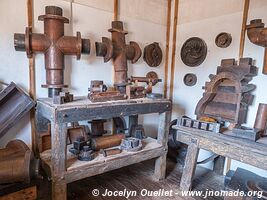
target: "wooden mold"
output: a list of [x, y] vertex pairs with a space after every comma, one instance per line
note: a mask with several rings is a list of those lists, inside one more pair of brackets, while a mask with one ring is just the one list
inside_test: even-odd
[[253, 66], [251, 58], [241, 58], [238, 66], [234, 59], [226, 59], [221, 61], [221, 65], [217, 69], [217, 74], [209, 76], [211, 80], [210, 82], [206, 82], [205, 89], [203, 96], [198, 103], [196, 107], [195, 112], [198, 118], [207, 116], [208, 117], [214, 118], [219, 121], [227, 121], [236, 124], [241, 124], [245, 122], [248, 108], [248, 106], [252, 104], [253, 99], [253, 95], [251, 95], [251, 91], [255, 90], [255, 85], [249, 83], [253, 77], [257, 75], [257, 67]]
[[8, 143], [4, 149], [0, 149], [0, 184], [12, 183], [19, 182], [29, 182], [31, 177], [34, 175], [35, 171], [35, 164], [33, 154], [32, 152], [25, 143], [20, 140], [13, 140]]
[[0, 138], [13, 126], [35, 105], [35, 102], [23, 91], [13, 82], [11, 82], [11, 84], [2, 91], [1, 90], [0, 97], [0, 114], [1, 112], [0, 119]]

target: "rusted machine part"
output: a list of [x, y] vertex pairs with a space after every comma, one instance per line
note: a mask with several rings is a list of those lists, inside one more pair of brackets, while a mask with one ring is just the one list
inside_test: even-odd
[[146, 95], [146, 91], [145, 87], [141, 86], [127, 86], [126, 88], [126, 92], [127, 96], [129, 99], [144, 98]]
[[12, 183], [17, 182], [29, 182], [31, 178], [32, 177], [37, 176], [38, 171], [39, 167], [39, 163], [35, 160], [32, 152], [25, 143], [20, 140], [13, 140], [8, 143], [4, 149], [0, 149], [0, 184]]
[[132, 152], [138, 151], [142, 149], [142, 142], [141, 140], [137, 138], [129, 137], [130, 138], [122, 139], [121, 145], [121, 149], [124, 150]]
[[78, 156], [78, 160], [83, 161], [89, 161], [93, 160], [96, 156], [96, 154], [91, 150], [89, 146], [85, 145], [87, 146], [83, 146], [83, 149], [81, 151]]
[[229, 45], [230, 47], [230, 45], [232, 41], [232, 37], [230, 33], [222, 32], [223, 33], [219, 33], [216, 37], [215, 40], [215, 44], [219, 47], [223, 48], [227, 48]]
[[74, 142], [73, 140], [73, 147], [70, 148], [69, 151], [70, 152], [76, 155], [78, 155], [83, 148], [83, 147], [87, 145], [87, 139], [86, 141], [84, 136], [78, 136], [75, 140]]
[[119, 148], [115, 148], [111, 149], [102, 149], [101, 152], [103, 155], [105, 157], [113, 155], [115, 155], [119, 154], [123, 151]]
[[107, 91], [105, 92], [94, 93], [90, 93], [88, 94], [88, 98], [89, 98], [91, 102], [101, 102], [117, 100], [123, 100], [127, 98], [127, 95], [126, 94], [122, 94], [118, 91]]
[[113, 62], [115, 74], [115, 79], [114, 86], [121, 92], [119, 93], [125, 94], [126, 92], [127, 78], [127, 73], [128, 69], [127, 64], [127, 60], [131, 60], [132, 63], [134, 63], [138, 61], [138, 60], [141, 56], [141, 50], [139, 46], [136, 42], [131, 41], [129, 45], [126, 45], [125, 36], [128, 32], [123, 30], [123, 22], [119, 21], [113, 21], [112, 24], [112, 28], [108, 30], [110, 31], [112, 35], [112, 41], [111, 41], [107, 38], [102, 37], [102, 42], [96, 42], [96, 50], [97, 56], [103, 56], [104, 58], [104, 62], [106, 62], [113, 58]]
[[0, 138], [11, 128], [26, 114], [34, 107], [35, 103], [27, 94], [18, 87], [15, 83], [11, 82], [12, 83], [5, 88], [5, 89], [0, 92]]
[[109, 38], [103, 37], [102, 38], [102, 44], [101, 42], [97, 42], [95, 43], [96, 51], [96, 56], [99, 56], [104, 57], [104, 62], [108, 62], [113, 56], [114, 51], [113, 50], [113, 46], [112, 42]]
[[105, 120], [102, 119], [98, 120], [94, 120], [88, 123], [91, 123], [91, 135], [92, 137], [101, 136], [104, 134], [108, 133], [106, 132], [108, 131], [104, 130], [104, 123], [107, 121]]
[[260, 103], [258, 107], [258, 109], [254, 125], [254, 129], [255, 128], [261, 131], [262, 133], [262, 134], [266, 135], [267, 118], [267, 104]]
[[255, 19], [250, 21], [250, 25], [247, 25], [247, 34], [249, 39], [253, 44], [264, 47], [265, 49], [264, 59], [263, 70], [263, 74], [267, 75], [267, 38], [267, 28], [264, 28], [264, 24], [261, 19]]
[[74, 98], [72, 93], [71, 95], [69, 92], [60, 92], [59, 95], [57, 95], [53, 96], [53, 103], [56, 104], [62, 104], [70, 102], [72, 102]]
[[104, 136], [99, 137], [91, 139], [91, 147], [94, 151], [95, 150], [105, 149], [113, 147], [120, 145], [121, 141], [121, 140], [125, 138], [125, 134], [114, 134], [116, 135]]
[[131, 130], [130, 135], [130, 136], [135, 138], [142, 139], [145, 137], [145, 133], [144, 126], [140, 124], [136, 124], [138, 125], [134, 125], [129, 129]]
[[151, 67], [155, 67], [159, 66], [162, 61], [162, 51], [159, 45], [159, 43], [155, 42], [148, 45], [144, 48], [144, 53], [143, 58], [146, 63]]
[[148, 83], [146, 84], [152, 83], [153, 86], [157, 84], [158, 82], [162, 82], [162, 79], [159, 79], [157, 73], [153, 71], [151, 71], [147, 73], [146, 76], [147, 77], [137, 77], [131, 76], [130, 81], [133, 82], [143, 82]]
[[75, 143], [73, 142], [77, 140], [77, 138], [82, 137], [84, 137], [86, 141], [87, 139], [88, 141], [88, 135], [87, 135], [85, 126], [81, 125], [77, 126], [69, 128], [68, 127], [67, 133], [69, 141], [70, 144]]
[[104, 83], [103, 81], [99, 80], [92, 80], [90, 85], [90, 89], [89, 87], [88, 90], [90, 93], [94, 93], [105, 92], [107, 91], [107, 87]]
[[192, 73], [189, 73], [185, 75], [183, 80], [185, 85], [190, 86], [194, 86], [197, 82], [197, 76], [196, 75]]
[[205, 41], [200, 38], [196, 37], [192, 37], [185, 41], [185, 42], [182, 47], [181, 52], [181, 58], [184, 64], [190, 67], [194, 67], [198, 66], [203, 63], [207, 55], [207, 46], [205, 42]]
[[104, 81], [98, 80], [92, 80], [90, 86], [90, 88], [88, 88], [89, 93], [88, 94], [88, 98], [93, 102], [102, 102], [114, 100], [122, 100], [127, 98], [128, 97], [124, 94], [122, 94], [118, 91], [107, 91], [107, 86], [102, 82]]
[[48, 96], [50, 97], [57, 96], [63, 90], [61, 89], [68, 86], [64, 84], [64, 70], [65, 66], [64, 59], [64, 55], [76, 55], [79, 60], [82, 53], [86, 54], [90, 53], [90, 39], [82, 39], [79, 31], [76, 37], [64, 36], [64, 23], [69, 23], [68, 19], [62, 16], [63, 12], [60, 7], [52, 6], [46, 6], [45, 11], [45, 15], [38, 16], [38, 20], [44, 21], [44, 34], [32, 33], [31, 28], [26, 28], [25, 34], [14, 33], [14, 46], [17, 51], [26, 51], [26, 53], [29, 58], [32, 57], [33, 53], [44, 53], [45, 57], [46, 80], [46, 84], [42, 85], [42, 87], [48, 88]]

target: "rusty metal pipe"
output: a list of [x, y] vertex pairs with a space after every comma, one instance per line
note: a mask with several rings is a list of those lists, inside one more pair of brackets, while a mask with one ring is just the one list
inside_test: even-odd
[[115, 82], [114, 85], [118, 87], [119, 91], [121, 91], [121, 93], [125, 93], [125, 89], [127, 82], [127, 74], [128, 68], [127, 64], [126, 47], [125, 36], [127, 32], [123, 30], [123, 23], [120, 21], [113, 21], [112, 24], [112, 28], [108, 30], [112, 33], [112, 41], [114, 45], [114, 53], [113, 60], [115, 75], [114, 73], [115, 78]]
[[249, 39], [253, 44], [264, 47], [265, 49], [264, 59], [263, 70], [263, 74], [266, 74], [267, 76], [267, 49], [266, 51], [267, 45], [267, 28], [264, 28], [264, 24], [261, 19], [255, 19], [250, 22], [250, 25], [247, 26], [247, 34]]
[[80, 33], [78, 32], [76, 37], [64, 36], [64, 23], [69, 23], [68, 19], [62, 16], [63, 11], [61, 8], [54, 6], [47, 6], [45, 9], [45, 14], [38, 17], [39, 21], [44, 21], [44, 34], [32, 33], [31, 28], [26, 28], [26, 34], [14, 34], [14, 45], [16, 50], [21, 51], [26, 51], [28, 57], [31, 57], [33, 53], [45, 53], [46, 84], [41, 87], [48, 88], [48, 96], [51, 97], [58, 96], [62, 89], [63, 88], [68, 86], [64, 84], [64, 70], [65, 66], [64, 59], [64, 55], [76, 55], [79, 60], [82, 53], [89, 54], [90, 52], [90, 41], [87, 39], [82, 39]]
[[254, 125], [254, 128], [258, 129], [264, 132], [265, 132], [266, 127], [267, 123], [267, 104], [260, 103], [258, 107], [257, 113]]
[[113, 147], [120, 145], [121, 141], [121, 140], [125, 138], [125, 134], [114, 134], [116, 135], [105, 136], [94, 138], [91, 141], [91, 147], [94, 151], [95, 150], [105, 149]]
[[102, 152], [103, 156], [106, 157], [108, 156], [120, 154], [122, 151], [120, 148], [116, 148], [114, 149], [103, 149]]

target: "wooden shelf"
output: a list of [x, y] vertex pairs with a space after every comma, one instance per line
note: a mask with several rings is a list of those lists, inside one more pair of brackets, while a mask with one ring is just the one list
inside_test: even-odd
[[[145, 98], [93, 103], [86, 97], [76, 97], [73, 102], [60, 105], [53, 104], [51, 99], [47, 98], [37, 100], [36, 116], [37, 122], [37, 133], [41, 132], [43, 128], [47, 127], [49, 122], [51, 125], [51, 139], [52, 149], [44, 152], [40, 154], [42, 165], [47, 173], [52, 179], [52, 196], [53, 200], [66, 200], [67, 188], [67, 184], [84, 178], [89, 177], [123, 167], [129, 165], [154, 158], [156, 157], [154, 177], [157, 181], [165, 178], [166, 160], [167, 151], [168, 131], [170, 121], [171, 101], [167, 99], [151, 99]], [[138, 115], [146, 114], [157, 113], [159, 117], [157, 139], [147, 138], [143, 140], [143, 149], [137, 152], [128, 152], [124, 151], [119, 154], [107, 157], [104, 157], [98, 153], [97, 157], [91, 161], [79, 161], [76, 156], [71, 154], [68, 149], [71, 147], [66, 144], [67, 132], [68, 123], [72, 122], [93, 120], [98, 119], [110, 119], [114, 117], [125, 116], [129, 116], [128, 126], [138, 123]], [[40, 135], [36, 135], [36, 148], [40, 140]]]
[[[79, 161], [76, 156], [68, 151], [68, 149], [72, 146], [68, 144], [67, 150], [67, 159], [66, 166], [67, 168], [65, 176], [66, 180], [68, 183], [73, 181], [78, 180], [82, 177], [86, 178], [86, 177], [95, 175], [99, 174], [119, 168], [135, 163], [143, 161], [149, 159], [158, 157], [163, 155], [167, 151], [162, 145], [158, 144], [157, 140], [149, 137], [142, 141], [143, 146], [142, 150], [135, 152], [131, 152], [123, 151], [119, 154], [105, 157], [97, 151], [97, 157], [91, 161]], [[47, 150], [40, 154], [41, 159], [51, 170], [51, 150]], [[73, 175], [78, 173], [81, 174], [76, 176], [80, 178], [72, 178]]]

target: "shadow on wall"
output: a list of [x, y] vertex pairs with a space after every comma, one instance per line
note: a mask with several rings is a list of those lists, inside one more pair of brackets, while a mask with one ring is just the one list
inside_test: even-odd
[[185, 108], [178, 104], [173, 103], [172, 108], [172, 116], [175, 118], [179, 116], [184, 116], [186, 112]]

